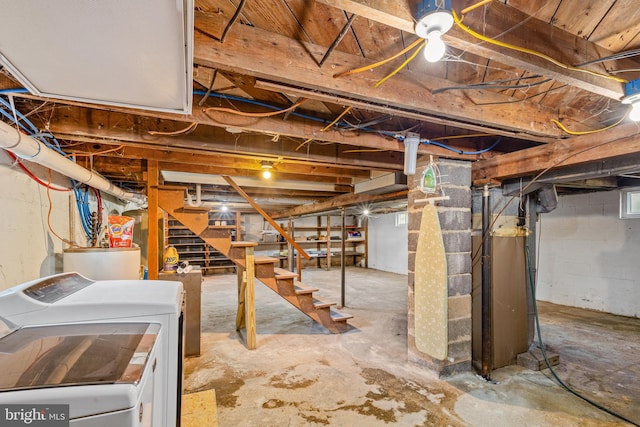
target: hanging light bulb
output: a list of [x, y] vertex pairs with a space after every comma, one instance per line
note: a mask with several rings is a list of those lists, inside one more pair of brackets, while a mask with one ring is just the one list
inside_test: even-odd
[[427, 38], [427, 44], [424, 50], [424, 54], [425, 58], [428, 62], [433, 63], [437, 62], [443, 57], [446, 52], [446, 46], [444, 42], [441, 37], [442, 33], [438, 30], [433, 30], [428, 33]]
[[629, 119], [633, 121], [640, 121], [640, 100], [636, 102], [631, 104], [631, 109], [628, 115]]
[[222, 204], [221, 209], [221, 211], [225, 212], [228, 211], [228, 206], [226, 204]]
[[630, 110], [628, 114], [629, 119], [636, 121], [640, 121], [640, 79], [636, 79], [631, 81], [630, 81], [625, 84], [625, 97], [620, 101], [624, 104], [630, 105]]
[[271, 162], [267, 161], [263, 161], [261, 165], [263, 169], [262, 175], [264, 179], [270, 179], [272, 175], [271, 168], [272, 170], [273, 166]]
[[451, 12], [451, 0], [422, 0], [418, 7], [416, 18], [415, 31], [418, 36], [427, 40], [427, 44], [425, 48], [424, 53], [426, 60], [430, 62], [436, 62], [442, 58], [446, 51], [446, 46], [441, 37], [444, 34], [452, 27], [454, 21]]

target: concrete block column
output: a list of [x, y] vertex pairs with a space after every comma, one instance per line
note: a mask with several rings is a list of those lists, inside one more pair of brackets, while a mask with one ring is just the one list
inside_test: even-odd
[[435, 359], [419, 351], [415, 344], [414, 279], [417, 247], [423, 204], [416, 205], [413, 201], [426, 197], [419, 188], [423, 170], [428, 166], [429, 157], [418, 158], [416, 174], [408, 178], [409, 191], [408, 200], [409, 223], [408, 310], [408, 359], [414, 363], [424, 366], [442, 376], [471, 369], [471, 333], [472, 329], [471, 318], [471, 289], [472, 285], [471, 240], [471, 209], [472, 205], [471, 186], [471, 163], [466, 161], [439, 159], [437, 163], [442, 177], [442, 190], [451, 200], [437, 202], [437, 206], [447, 260], [448, 290], [448, 357], [444, 360]]

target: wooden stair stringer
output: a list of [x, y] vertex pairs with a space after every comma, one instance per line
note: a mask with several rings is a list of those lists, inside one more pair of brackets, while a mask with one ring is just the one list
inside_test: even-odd
[[[294, 280], [297, 274], [274, 268], [279, 259], [275, 258], [255, 256], [255, 276], [258, 280], [271, 289], [299, 310], [316, 322], [322, 325], [333, 333], [342, 333], [348, 330], [347, 320], [353, 316], [340, 314], [332, 309], [333, 304], [322, 301], [313, 295], [317, 289], [309, 288]], [[192, 220], [201, 213], [187, 210], [174, 209], [168, 212], [207, 243], [223, 254], [238, 266], [246, 268], [245, 251], [246, 245], [256, 245], [249, 242], [234, 242], [231, 238], [231, 230], [227, 227], [208, 226], [198, 232], [195, 231], [200, 228], [198, 220]], [[196, 225], [196, 229], [192, 229], [192, 225]]]
[[262, 265], [256, 265], [256, 278], [302, 312], [313, 320], [322, 325], [333, 333], [339, 333], [346, 332], [348, 328], [347, 320], [353, 316], [338, 313], [331, 309], [332, 304], [323, 302], [319, 302], [318, 298], [314, 296], [315, 289], [307, 287], [290, 276], [285, 276], [277, 277], [276, 270], [273, 265], [264, 264]]
[[196, 235], [200, 234], [209, 226], [208, 208], [190, 208], [184, 206], [184, 196], [186, 188], [178, 187], [158, 186], [158, 206], [192, 231]]

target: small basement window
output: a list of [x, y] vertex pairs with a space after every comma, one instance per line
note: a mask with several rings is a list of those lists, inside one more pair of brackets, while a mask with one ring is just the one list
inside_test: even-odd
[[640, 218], [640, 187], [631, 188], [625, 189], [620, 192], [620, 218], [625, 219]]

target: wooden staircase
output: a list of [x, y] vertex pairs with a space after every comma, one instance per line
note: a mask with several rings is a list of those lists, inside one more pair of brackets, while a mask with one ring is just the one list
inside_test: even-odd
[[[296, 280], [298, 274], [276, 267], [279, 259], [263, 256], [254, 256], [254, 263], [255, 278], [267, 286], [312, 319], [322, 325], [333, 333], [341, 333], [348, 330], [347, 320], [354, 316], [337, 312], [333, 309], [334, 303], [325, 301], [313, 294], [319, 289], [310, 287]], [[232, 241], [231, 230], [227, 227], [208, 226], [208, 210], [193, 208], [184, 208], [183, 203], [185, 187], [159, 187], [159, 206], [166, 211], [210, 245], [223, 254], [241, 268], [246, 269], [246, 247], [256, 245], [250, 242]]]

